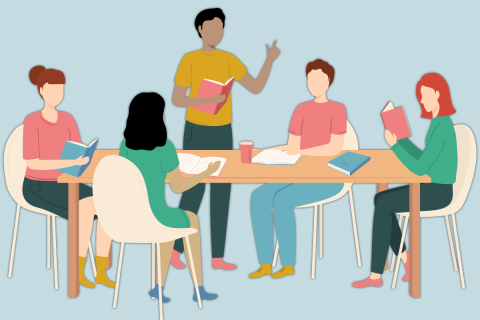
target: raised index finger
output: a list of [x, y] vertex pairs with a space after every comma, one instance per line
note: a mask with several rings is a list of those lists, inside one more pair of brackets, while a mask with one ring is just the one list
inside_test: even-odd
[[277, 40], [275, 40], [272, 46], [272, 48], [275, 47]]

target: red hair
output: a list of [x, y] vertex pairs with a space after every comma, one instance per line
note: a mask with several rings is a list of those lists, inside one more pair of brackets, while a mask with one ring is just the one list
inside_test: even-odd
[[309, 73], [313, 70], [317, 70], [319, 69], [328, 76], [329, 80], [329, 86], [330, 86], [334, 79], [335, 72], [333, 67], [329, 63], [325, 61], [320, 59], [317, 59], [313, 61], [308, 63], [306, 69], [306, 75], [308, 76]]
[[32, 68], [29, 73], [29, 77], [31, 82], [35, 85], [37, 85], [38, 91], [40, 94], [40, 88], [42, 88], [46, 83], [51, 84], [65, 84], [65, 75], [61, 71], [54, 69], [47, 69], [44, 67], [39, 65]]
[[421, 88], [423, 86], [431, 88], [440, 93], [438, 100], [440, 110], [438, 111], [438, 117], [449, 116], [455, 113], [456, 111], [452, 103], [448, 84], [444, 78], [440, 74], [436, 73], [429, 73], [422, 76], [416, 87], [416, 93], [417, 99], [420, 104], [422, 109], [422, 113], [421, 117], [424, 118], [432, 119], [432, 113], [427, 111], [424, 106], [421, 102], [422, 99]]

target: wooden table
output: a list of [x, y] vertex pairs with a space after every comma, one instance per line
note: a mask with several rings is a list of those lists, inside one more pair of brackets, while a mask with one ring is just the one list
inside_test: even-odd
[[[240, 150], [207, 150], [189, 151], [177, 150], [178, 154], [184, 152], [197, 155], [201, 157], [212, 156], [223, 157], [228, 159], [219, 177], [209, 177], [202, 181], [208, 183], [377, 183], [377, 193], [386, 190], [389, 183], [410, 183], [410, 189], [410, 284], [410, 295], [416, 298], [420, 297], [420, 183], [430, 183], [430, 178], [426, 176], [418, 176], [409, 171], [390, 150], [360, 150], [354, 152], [370, 156], [371, 160], [366, 165], [350, 176], [328, 167], [327, 162], [336, 157], [324, 157], [302, 156], [295, 166], [272, 166], [253, 164], [244, 164], [240, 162]], [[69, 218], [68, 222], [69, 242], [68, 259], [69, 269], [68, 274], [69, 282], [68, 297], [78, 297], [79, 290], [78, 275], [78, 239], [79, 183], [92, 183], [94, 171], [101, 159], [108, 155], [118, 155], [119, 150], [97, 150], [94, 155], [91, 164], [81, 177], [75, 177], [64, 174], [58, 178], [58, 183], [69, 183]], [[253, 150], [254, 155], [262, 150]], [[185, 173], [181, 175], [188, 177]]]

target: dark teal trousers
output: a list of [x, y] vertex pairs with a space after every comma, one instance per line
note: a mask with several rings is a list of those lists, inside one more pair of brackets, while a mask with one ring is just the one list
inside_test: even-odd
[[[210, 185], [210, 220], [211, 238], [212, 258], [222, 258], [224, 255], [230, 196], [231, 188], [231, 184], [221, 183], [215, 183]], [[232, 150], [233, 145], [231, 124], [220, 126], [203, 126], [194, 124], [187, 121], [185, 125], [183, 150]], [[205, 190], [205, 184], [201, 183], [184, 192], [180, 202], [179, 208], [198, 214], [199, 209]], [[174, 249], [180, 252], [184, 252], [183, 240], [179, 239], [175, 242]]]
[[[398, 256], [402, 233], [396, 217], [397, 212], [409, 212], [409, 186], [401, 186], [403, 187], [393, 188], [376, 194], [374, 199], [375, 207], [373, 223], [372, 246], [371, 271], [378, 274], [383, 273], [389, 247], [393, 250], [394, 254]], [[449, 184], [440, 184], [431, 183], [420, 185], [420, 210], [425, 211], [436, 210], [444, 208], [451, 203], [453, 195], [453, 185]], [[402, 252], [406, 250], [406, 246], [404, 244]]]

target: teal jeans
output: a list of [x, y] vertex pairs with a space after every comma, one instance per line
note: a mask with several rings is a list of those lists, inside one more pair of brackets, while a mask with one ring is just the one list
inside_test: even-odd
[[[260, 264], [271, 264], [273, 259], [273, 226], [275, 223], [275, 229], [279, 245], [279, 249], [283, 265], [294, 265], [296, 252], [296, 230], [295, 223], [294, 208], [300, 206], [324, 200], [334, 196], [340, 192], [343, 187], [343, 183], [285, 183], [273, 184], [264, 185], [254, 191], [251, 198], [251, 214], [258, 257]], [[271, 209], [273, 205], [273, 220]]]

